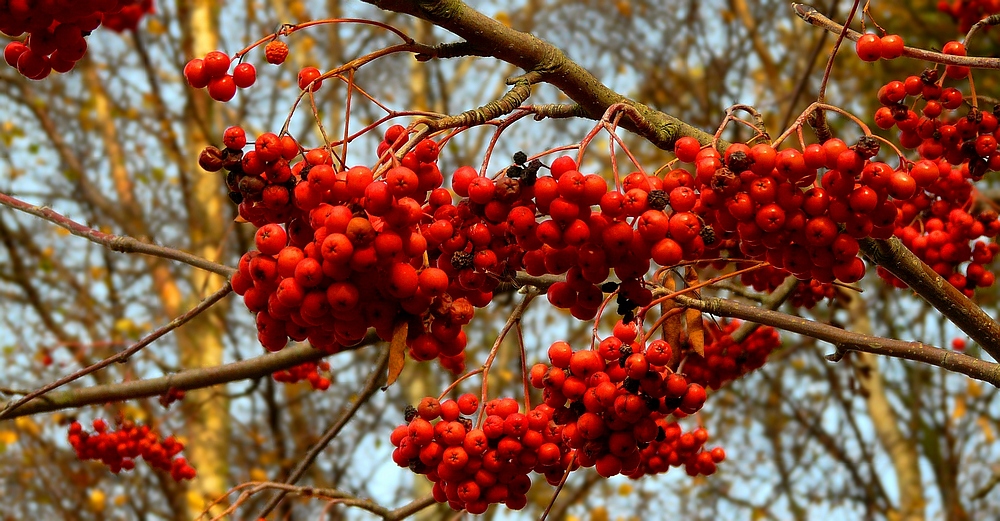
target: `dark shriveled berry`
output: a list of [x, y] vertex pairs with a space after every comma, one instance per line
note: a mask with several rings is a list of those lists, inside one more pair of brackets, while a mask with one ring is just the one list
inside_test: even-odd
[[527, 162], [527, 155], [522, 151], [518, 151], [513, 154], [513, 160], [516, 165], [524, 165], [525, 162]]
[[715, 243], [717, 238], [714, 229], [711, 225], [704, 225], [699, 232], [699, 234], [702, 238], [705, 245], [711, 245]]
[[858, 141], [854, 148], [856, 153], [865, 158], [870, 158], [875, 156], [880, 151], [880, 143], [875, 137], [869, 136], [862, 136]]
[[224, 165], [222, 151], [216, 147], [212, 146], [207, 146], [202, 151], [199, 157], [199, 166], [205, 170], [211, 172], [215, 172], [221, 170]]
[[474, 257], [473, 254], [461, 251], [458, 251], [453, 253], [451, 260], [451, 264], [456, 270], [460, 270], [472, 268], [474, 266], [473, 261]]
[[753, 162], [752, 158], [742, 150], [737, 150], [730, 155], [726, 164], [727, 167], [734, 172], [741, 172], [747, 170], [752, 166]]
[[657, 210], [664, 210], [668, 203], [668, 196], [664, 190], [651, 190], [648, 195], [647, 202], [650, 209]]
[[404, 409], [404, 421], [408, 422], [412, 421], [418, 414], [417, 408], [411, 405], [407, 405]]

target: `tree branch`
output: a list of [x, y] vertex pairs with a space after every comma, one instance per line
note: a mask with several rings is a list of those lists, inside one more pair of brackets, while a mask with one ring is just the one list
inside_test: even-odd
[[[627, 98], [602, 84], [594, 75], [567, 57], [561, 50], [531, 34], [512, 29], [470, 7], [460, 0], [363, 0], [385, 10], [411, 15], [428, 21], [457, 35], [466, 41], [451, 45], [460, 51], [458, 55], [490, 56], [528, 71], [538, 73], [542, 81], [553, 85], [582, 107], [591, 119], [600, 119], [609, 107], [617, 103], [624, 103], [634, 107], [642, 121], [623, 121], [621, 125], [640, 135], [658, 147], [669, 150], [678, 138], [688, 136], [696, 138], [703, 144], [711, 144], [713, 136], [674, 117]], [[441, 56], [449, 56], [457, 53], [445, 53]]]
[[[908, 57], [940, 64], [962, 66], [985, 69], [1000, 69], [1000, 58], [949, 55], [913, 47], [905, 46], [902, 55]], [[792, 3], [792, 7], [796, 14], [806, 22], [810, 24], [835, 34], [840, 34], [844, 26], [829, 19], [818, 10], [809, 5]], [[856, 42], [862, 34], [848, 28], [845, 38]]]
[[188, 322], [224, 298], [232, 292], [232, 286], [227, 281], [222, 288], [201, 301], [198, 305], [147, 335], [133, 345], [122, 351], [79, 370], [65, 377], [59, 379], [15, 401], [8, 403], [0, 412], [0, 420], [8, 417], [15, 410], [26, 403], [43, 396], [51, 391], [110, 365], [117, 362], [123, 363], [136, 353], [171, 331]]
[[[232, 382], [265, 377], [276, 371], [324, 358], [330, 354], [307, 345], [299, 345], [253, 358], [219, 366], [187, 370], [161, 377], [64, 391], [49, 394], [26, 403], [1, 421], [19, 417], [90, 405], [145, 398], [163, 394], [172, 388], [179, 390], [192, 390]], [[360, 344], [346, 349], [354, 350], [377, 342], [377, 336], [371, 332]]]
[[910, 251], [897, 238], [893, 237], [887, 240], [876, 240], [870, 238], [859, 240], [862, 252], [870, 259], [904, 282], [919, 295], [975, 341], [996, 360], [1000, 360], [1000, 325], [990, 316]]
[[203, 270], [229, 277], [238, 271], [234, 268], [213, 262], [193, 254], [172, 248], [146, 243], [132, 237], [105, 233], [76, 222], [50, 208], [32, 205], [4, 193], [0, 193], [0, 205], [8, 207], [35, 216], [64, 228], [72, 234], [89, 240], [114, 251], [125, 253], [138, 253], [178, 261]]
[[827, 358], [837, 362], [846, 351], [858, 351], [922, 362], [966, 375], [1000, 387], [1000, 364], [992, 363], [963, 354], [935, 347], [924, 343], [882, 338], [853, 332], [802, 318], [718, 298], [698, 299], [687, 296], [677, 296], [677, 300], [681, 305], [698, 309], [709, 314], [751, 321], [825, 341], [835, 345], [838, 352]]

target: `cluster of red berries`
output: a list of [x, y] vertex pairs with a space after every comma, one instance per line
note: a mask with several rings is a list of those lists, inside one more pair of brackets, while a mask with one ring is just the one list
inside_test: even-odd
[[537, 364], [530, 369], [530, 381], [533, 387], [543, 390], [544, 404], [552, 408], [554, 422], [562, 428], [562, 438], [568, 447], [576, 450], [576, 461], [583, 467], [593, 467], [602, 477], [634, 473], [641, 463], [641, 450], [651, 443], [663, 439], [655, 419], [672, 414], [682, 417], [702, 409], [707, 396], [704, 387], [668, 369], [673, 353], [671, 346], [663, 340], [654, 340], [644, 347], [637, 339], [638, 331], [635, 325], [617, 322], [613, 335], [602, 340], [596, 350], [573, 351], [568, 342], [555, 342], [548, 350], [550, 364]]
[[665, 473], [672, 467], [684, 466], [688, 476], [709, 475], [714, 474], [718, 464], [725, 460], [724, 448], [716, 447], [706, 451], [704, 446], [709, 437], [707, 430], [700, 427], [690, 432], [683, 433], [679, 423], [659, 417], [656, 421], [659, 434], [656, 439], [640, 451], [640, 464], [634, 471], [624, 474], [633, 479], [638, 479], [643, 476]]
[[[53, 71], [60, 73], [69, 72], [86, 53], [88, 46], [86, 37], [103, 23], [115, 30], [119, 27], [125, 27], [123, 20], [125, 10], [130, 13], [136, 8], [134, 0], [99, 0], [81, 1], [59, 0], [40, 2], [21, 0], [0, 2], [0, 32], [15, 37], [28, 33], [28, 37], [23, 41], [10, 41], [4, 49], [4, 58], [8, 65], [17, 69], [23, 76], [35, 80], [43, 79]], [[143, 13], [152, 11], [152, 0], [139, 3], [135, 24]]]
[[314, 390], [324, 391], [329, 388], [331, 383], [329, 379], [321, 375], [320, 371], [329, 371], [331, 365], [326, 361], [312, 361], [300, 364], [287, 369], [272, 373], [272, 378], [276, 381], [284, 383], [296, 383], [304, 380], [308, 381]]
[[760, 326], [740, 343], [735, 343], [730, 335], [739, 327], [740, 321], [724, 321], [721, 328], [715, 321], [706, 322], [703, 326], [707, 335], [712, 341], [704, 346], [704, 356], [689, 356], [683, 367], [684, 373], [687, 380], [712, 389], [717, 389], [763, 366], [771, 352], [781, 345], [778, 331], [768, 326]]
[[107, 423], [101, 419], [94, 419], [93, 424], [94, 433], [85, 432], [80, 423], [75, 421], [69, 426], [68, 439], [80, 460], [99, 460], [116, 474], [123, 470], [130, 470], [134, 468], [136, 458], [141, 457], [153, 468], [170, 473], [171, 477], [176, 481], [194, 479], [196, 472], [183, 457], [176, 457], [183, 449], [183, 445], [172, 436], [163, 439], [147, 425], [139, 426], [130, 421], [122, 421], [116, 430], [109, 430]]
[[948, 14], [959, 24], [959, 31], [963, 33], [968, 32], [975, 23], [993, 14], [1000, 13], [1000, 0], [953, 0], [949, 3], [947, 0], [939, 0], [937, 7], [938, 11]]
[[[823, 299], [834, 299], [836, 292], [833, 284], [821, 282], [813, 279], [800, 280], [788, 300], [793, 307], [810, 309]], [[788, 271], [770, 266], [741, 274], [740, 281], [744, 286], [752, 288], [756, 291], [770, 293], [780, 286], [789, 275]]]
[[[971, 297], [975, 288], [992, 286], [996, 277], [987, 268], [1000, 248], [985, 239], [996, 237], [1000, 230], [997, 212], [990, 210], [976, 210], [976, 192], [974, 185], [986, 172], [1000, 169], [1000, 153], [997, 146], [998, 119], [995, 113], [974, 109], [957, 114], [964, 105], [963, 95], [957, 88], [943, 86], [936, 70], [928, 69], [920, 75], [890, 82], [879, 90], [879, 99], [883, 106], [875, 114], [876, 123], [883, 129], [899, 128], [899, 142], [904, 148], [915, 149], [922, 159], [915, 164], [911, 171], [922, 189], [915, 192], [913, 197], [896, 202], [899, 209], [895, 233], [904, 244], [956, 287]], [[906, 286], [900, 281], [880, 268], [880, 276], [900, 287]]]
[[882, 59], [890, 60], [900, 57], [904, 49], [904, 41], [899, 35], [893, 34], [884, 35], [880, 37], [874, 34], [864, 34], [857, 40], [855, 49], [857, 54], [863, 61], [872, 62]]
[[244, 62], [236, 64], [231, 75], [229, 71], [232, 61], [228, 55], [220, 51], [211, 51], [202, 58], [194, 58], [185, 65], [183, 73], [188, 84], [195, 89], [207, 88], [209, 94], [214, 100], [225, 103], [234, 97], [238, 88], [248, 88], [256, 82], [256, 70], [252, 64]]
[[[814, 279], [827, 284], [836, 279], [849, 283], [861, 280], [866, 267], [858, 256], [858, 239], [866, 237], [887, 238], [892, 235], [897, 214], [896, 206], [887, 198], [909, 198], [915, 190], [913, 178], [905, 171], [895, 172], [885, 164], [870, 160], [879, 150], [878, 140], [865, 136], [852, 148], [839, 139], [831, 139], [822, 144], [811, 144], [800, 150], [794, 147], [776, 151], [771, 145], [762, 143], [751, 147], [741, 143], [730, 145], [722, 155], [713, 148], [702, 148], [694, 138], [684, 137], [675, 142], [675, 153], [681, 162], [696, 164], [690, 188], [698, 191], [698, 200], [693, 210], [713, 231], [713, 243], [707, 246], [706, 256], [722, 257], [721, 250], [727, 250], [730, 258], [742, 256], [767, 262], [803, 280]], [[825, 169], [818, 187], [816, 181], [820, 169]], [[684, 169], [677, 177], [692, 178]]]
[[[242, 217], [259, 228], [255, 237], [257, 249], [244, 255], [232, 283], [251, 311], [257, 313], [258, 340], [271, 351], [283, 348], [289, 338], [299, 341], [308, 339], [314, 347], [333, 351], [360, 342], [371, 326], [385, 340], [404, 322], [408, 323], [407, 342], [414, 360], [440, 359], [444, 366], [455, 373], [464, 370], [466, 336], [462, 328], [472, 319], [475, 306], [484, 306], [492, 300], [492, 293], [469, 291], [430, 262], [437, 259], [417, 225], [424, 218], [422, 205], [450, 203], [451, 195], [440, 186], [444, 179], [436, 165], [438, 149], [435, 142], [426, 139], [377, 181], [369, 168], [361, 166], [337, 172], [328, 149], [306, 151], [304, 158], [289, 166], [300, 154], [299, 146], [290, 136], [279, 137], [268, 132], [257, 137], [252, 151], [241, 152], [247, 141], [243, 130], [233, 126], [224, 135], [225, 150], [206, 149], [201, 162], [208, 170], [228, 169], [227, 182]], [[386, 143], [405, 143], [405, 129], [397, 125], [385, 132]]]
[[474, 395], [466, 394], [455, 400], [439, 401], [432, 397], [424, 398], [416, 408], [408, 407], [405, 416], [406, 423], [396, 428], [389, 438], [395, 449], [391, 458], [400, 466], [424, 475], [434, 483], [433, 493], [436, 500], [448, 504], [454, 510], [465, 510], [472, 514], [481, 514], [492, 504], [504, 503], [510, 509], [519, 510], [527, 504], [526, 495], [531, 486], [531, 471], [545, 475], [550, 484], [558, 484], [572, 461], [572, 457], [562, 440], [562, 430], [552, 420], [553, 409], [543, 404], [523, 414], [518, 402], [511, 398], [491, 400], [484, 405], [481, 425], [475, 428], [468, 417], [479, 409], [479, 401]]
[[118, 2], [120, 9], [110, 11], [105, 14], [102, 21], [102, 26], [119, 33], [123, 33], [127, 30], [136, 30], [139, 22], [144, 15], [151, 14], [155, 12], [153, 0], [126, 0]]

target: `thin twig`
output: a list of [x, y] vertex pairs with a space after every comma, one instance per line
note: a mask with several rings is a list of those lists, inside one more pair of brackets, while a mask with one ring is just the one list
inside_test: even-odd
[[[351, 406], [344, 410], [337, 420], [311, 448], [285, 481], [285, 484], [294, 485], [302, 476], [326, 447], [339, 433], [357, 412], [382, 386], [386, 378], [386, 370], [388, 365], [390, 349], [387, 345], [382, 351], [364, 386]], [[256, 518], [265, 518], [282, 500], [288, 492], [283, 490], [268, 502], [268, 503]]]
[[146, 243], [132, 237], [101, 232], [85, 225], [78, 223], [55, 211], [50, 208], [33, 205], [6, 194], [0, 192], [0, 205], [8, 207], [35, 216], [64, 228], [72, 234], [84, 238], [115, 251], [125, 253], [138, 253], [178, 261], [200, 269], [229, 277], [238, 271], [234, 268], [216, 263], [196, 255], [172, 248]]
[[120, 352], [46, 385], [7, 405], [0, 413], [0, 419], [7, 418], [10, 413], [31, 400], [41, 397], [51, 391], [117, 362], [123, 363], [136, 353], [171, 331], [188, 322], [228, 295], [232, 290], [231, 284], [227, 282], [219, 290], [202, 300], [198, 305], [159, 328], [153, 331], [128, 348]]

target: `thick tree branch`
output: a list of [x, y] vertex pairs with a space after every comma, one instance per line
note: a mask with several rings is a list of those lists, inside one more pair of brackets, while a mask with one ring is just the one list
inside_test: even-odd
[[698, 309], [709, 314], [751, 321], [825, 341], [834, 344], [838, 352], [830, 356], [833, 361], [839, 360], [846, 351], [859, 351], [921, 362], [972, 377], [1000, 387], [1000, 365], [923, 343], [883, 338], [857, 333], [806, 319], [719, 298], [699, 299], [678, 295], [677, 300], [681, 305]]
[[[460, 0], [363, 0], [385, 10], [407, 14], [426, 20], [457, 35], [466, 41], [451, 45], [460, 51], [458, 55], [490, 56], [528, 71], [540, 74], [541, 80], [556, 87], [581, 106], [591, 119], [599, 119], [612, 104], [625, 103], [635, 108], [642, 121], [623, 121], [621, 125], [637, 133], [660, 148], [671, 149], [675, 139], [686, 136], [694, 137], [704, 144], [712, 143], [712, 135], [671, 116], [629, 99], [602, 84], [594, 75], [567, 57], [561, 50], [531, 34], [512, 29], [470, 7]], [[454, 52], [441, 55], [451, 56]]]
[[975, 341], [996, 360], [1000, 360], [1000, 325], [979, 307], [905, 247], [896, 237], [887, 240], [863, 239], [859, 241], [864, 255], [904, 282], [919, 295]]
[[[24, 404], [0, 421], [5, 421], [19, 417], [90, 405], [138, 399], [161, 395], [171, 389], [184, 390], [198, 389], [231, 382], [267, 377], [272, 373], [304, 363], [318, 360], [331, 355], [306, 345], [285, 348], [278, 352], [219, 366], [187, 370], [161, 377], [50, 393]], [[357, 349], [377, 342], [377, 336], [371, 333], [359, 344], [348, 349]]]

